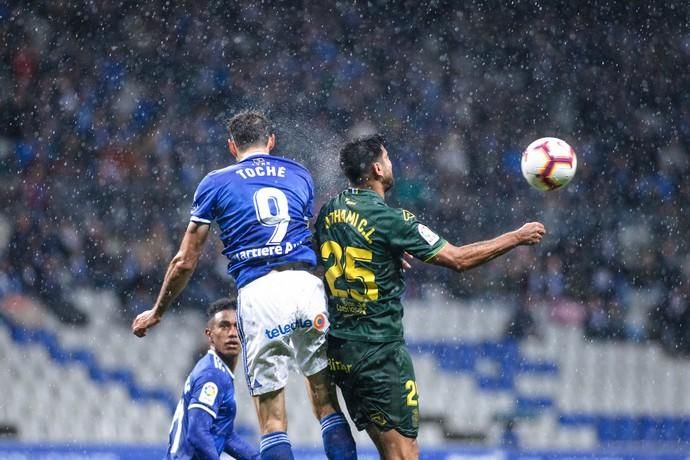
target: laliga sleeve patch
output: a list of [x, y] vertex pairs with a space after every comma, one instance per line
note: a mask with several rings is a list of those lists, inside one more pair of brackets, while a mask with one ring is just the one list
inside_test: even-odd
[[215, 400], [218, 393], [218, 389], [215, 383], [211, 382], [208, 382], [203, 385], [199, 398], [199, 402], [203, 403], [212, 407], [215, 401]]
[[434, 245], [435, 243], [439, 241], [440, 237], [429, 228], [422, 224], [418, 224], [417, 228], [420, 235], [430, 246]]

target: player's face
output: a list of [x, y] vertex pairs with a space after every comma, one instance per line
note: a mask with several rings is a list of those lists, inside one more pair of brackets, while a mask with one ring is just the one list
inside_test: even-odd
[[382, 148], [381, 162], [382, 168], [382, 182], [384, 186], [384, 190], [387, 191], [394, 185], [394, 178], [392, 164], [387, 151], [383, 145]]
[[206, 334], [209, 338], [212, 348], [221, 356], [233, 357], [238, 355], [241, 350], [239, 337], [238, 333], [236, 312], [232, 310], [224, 310], [216, 313], [209, 323], [206, 330]]

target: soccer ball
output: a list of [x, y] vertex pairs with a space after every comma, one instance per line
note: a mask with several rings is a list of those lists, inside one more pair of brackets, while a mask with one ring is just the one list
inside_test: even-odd
[[522, 154], [521, 165], [522, 174], [530, 185], [534, 188], [541, 191], [549, 191], [562, 188], [572, 180], [577, 168], [577, 160], [575, 152], [568, 143], [560, 139], [551, 137], [545, 137], [536, 140], [527, 147]]

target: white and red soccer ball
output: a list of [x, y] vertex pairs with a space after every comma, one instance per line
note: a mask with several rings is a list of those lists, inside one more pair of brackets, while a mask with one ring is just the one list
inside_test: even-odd
[[577, 160], [575, 152], [569, 144], [560, 139], [552, 137], [546, 137], [535, 140], [522, 153], [521, 166], [522, 174], [531, 186], [540, 191], [549, 191], [562, 188], [572, 180], [577, 168]]

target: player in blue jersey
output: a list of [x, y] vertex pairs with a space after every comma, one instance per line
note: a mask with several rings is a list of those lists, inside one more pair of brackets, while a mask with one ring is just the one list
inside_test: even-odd
[[254, 399], [262, 435], [261, 458], [279, 460], [293, 458], [287, 430], [284, 390], [291, 365], [295, 363], [307, 379], [308, 391], [315, 415], [320, 422], [325, 451], [329, 459], [356, 459], [355, 443], [346, 420], [339, 407], [334, 386], [331, 381], [326, 354], [326, 332], [329, 326], [324, 288], [320, 279], [309, 272], [317, 264], [308, 222], [313, 216], [314, 187], [310, 172], [299, 163], [269, 154], [276, 142], [269, 120], [258, 112], [244, 112], [233, 117], [228, 124], [230, 135], [228, 146], [237, 164], [209, 173], [201, 182], [194, 196], [190, 222], [177, 255], [171, 261], [157, 300], [153, 308], [137, 316], [132, 325], [134, 335], [141, 336], [158, 323], [173, 300], [185, 287], [197, 264], [213, 220], [218, 224], [225, 254], [229, 260], [228, 273], [235, 278], [238, 289], [238, 321], [247, 384]]
[[233, 431], [236, 409], [233, 372], [241, 350], [238, 332], [235, 302], [227, 298], [222, 298], [214, 302], [207, 311], [208, 318], [205, 333], [208, 337], [210, 348], [207, 354], [199, 360], [186, 380], [182, 397], [176, 409], [171, 427], [166, 460], [185, 460], [218, 459], [223, 451], [231, 455], [237, 460], [255, 460], [261, 458], [258, 450], [248, 444]]

